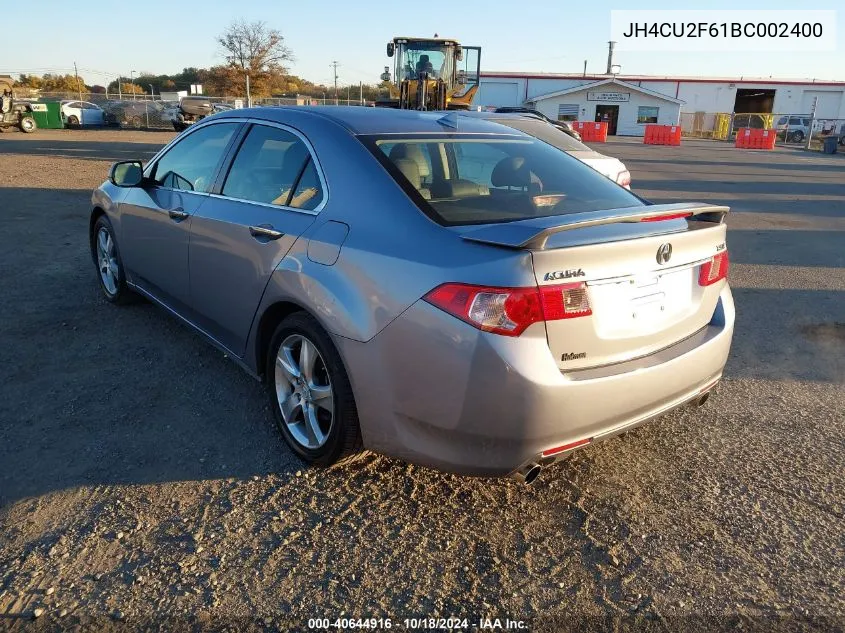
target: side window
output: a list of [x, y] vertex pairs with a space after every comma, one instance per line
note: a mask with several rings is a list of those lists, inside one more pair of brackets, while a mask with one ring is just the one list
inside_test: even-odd
[[158, 185], [183, 191], [208, 192], [212, 186], [215, 170], [230, 140], [240, 124], [236, 123], [221, 123], [207, 126], [190, 134], [171, 148], [155, 165], [153, 179]]
[[313, 210], [319, 205], [323, 198], [323, 192], [313, 159], [309, 158], [298, 184], [289, 203], [289, 206], [306, 210]]
[[[315, 171], [310, 181], [306, 181], [308, 171], [306, 161], [314, 172], [307, 147], [296, 135], [278, 128], [261, 125], [254, 125], [240, 147], [225, 181], [222, 194], [233, 198], [283, 206], [295, 206], [306, 209], [315, 207], [323, 195]], [[296, 206], [292, 200], [301, 195]], [[303, 182], [297, 189], [297, 182], [302, 177]]]
[[790, 118], [789, 121], [789, 125], [794, 126], [798, 126], [802, 125], [802, 121], [798, 118]]

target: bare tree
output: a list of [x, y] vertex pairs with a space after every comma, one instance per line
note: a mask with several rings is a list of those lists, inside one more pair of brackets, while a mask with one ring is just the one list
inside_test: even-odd
[[259, 21], [248, 23], [241, 20], [231, 23], [224, 33], [217, 38], [218, 44], [222, 47], [224, 57], [230, 66], [250, 75], [258, 75], [264, 73], [286, 73], [284, 62], [293, 61], [294, 57], [291, 51], [284, 43], [284, 38], [278, 30], [268, 28], [265, 22]]

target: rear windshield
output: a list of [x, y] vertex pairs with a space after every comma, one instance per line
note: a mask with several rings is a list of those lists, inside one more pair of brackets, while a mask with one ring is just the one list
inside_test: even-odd
[[422, 210], [443, 225], [461, 225], [500, 222], [643, 205], [640, 199], [581, 162], [549, 144], [527, 136], [487, 136], [451, 134], [431, 137], [405, 137], [394, 135], [361, 137], [364, 142]]

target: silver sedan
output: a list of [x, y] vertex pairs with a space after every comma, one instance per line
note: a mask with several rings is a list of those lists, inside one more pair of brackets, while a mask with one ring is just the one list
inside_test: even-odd
[[141, 294], [193, 328], [264, 384], [283, 439], [306, 461], [326, 466], [366, 448], [451, 472], [473, 475], [514, 475], [529, 482], [546, 466], [578, 447], [631, 428], [679, 405], [704, 402], [722, 375], [733, 333], [734, 307], [727, 279], [725, 208], [697, 203], [651, 205], [554, 146], [495, 122], [457, 113], [337, 107], [248, 109], [216, 114], [189, 128], [146, 164], [128, 160], [114, 165], [106, 182], [94, 192], [89, 238], [102, 292], [108, 301], [121, 304]]

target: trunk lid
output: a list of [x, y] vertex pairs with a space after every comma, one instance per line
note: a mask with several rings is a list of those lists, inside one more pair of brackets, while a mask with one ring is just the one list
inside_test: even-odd
[[[658, 351], [691, 335], [702, 328], [712, 319], [724, 281], [704, 286], [699, 283], [700, 268], [725, 249], [726, 227], [722, 220], [728, 208], [709, 205], [654, 205], [547, 218], [484, 227], [464, 234], [463, 238], [514, 248], [529, 248], [532, 252], [536, 280], [539, 287], [567, 284], [585, 284], [591, 314], [545, 322], [549, 346], [561, 371], [589, 368], [626, 361]], [[689, 212], [689, 217], [676, 217]]]

